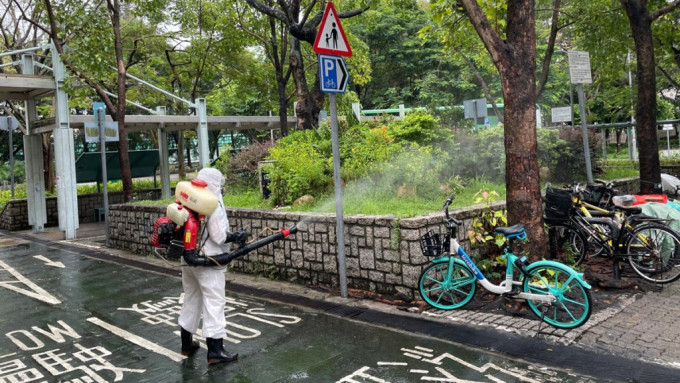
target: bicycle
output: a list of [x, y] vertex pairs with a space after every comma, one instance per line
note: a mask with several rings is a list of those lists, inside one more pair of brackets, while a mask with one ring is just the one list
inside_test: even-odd
[[632, 207], [614, 206], [614, 212], [605, 212], [610, 215], [606, 217], [592, 217], [577, 213], [583, 210], [584, 204], [579, 197], [574, 199], [570, 192], [562, 190], [549, 188], [546, 192], [546, 210], [545, 222], [551, 236], [551, 246], [569, 243], [577, 258], [573, 265], [579, 265], [586, 259], [590, 245], [596, 247], [613, 259], [615, 278], [620, 279], [620, 261], [627, 261], [637, 275], [646, 280], [660, 284], [670, 283], [680, 278], [680, 235], [666, 224], [667, 220], [640, 215], [640, 208]]
[[[504, 251], [503, 257], [506, 261], [505, 280], [496, 285], [488, 281], [470, 257], [459, 244], [457, 238], [457, 229], [463, 222], [450, 216], [448, 208], [455, 196], [451, 196], [443, 205], [447, 224], [448, 236], [442, 241], [439, 234], [429, 231], [421, 237], [421, 248], [425, 256], [436, 258], [423, 271], [419, 279], [419, 291], [422, 298], [431, 306], [439, 309], [448, 310], [461, 308], [471, 301], [474, 295], [477, 283], [490, 292], [513, 298], [526, 300], [532, 312], [544, 322], [558, 328], [571, 329], [584, 325], [590, 316], [592, 309], [590, 291], [591, 287], [585, 280], [582, 274], [559, 262], [545, 260], [529, 263], [525, 256], [519, 257], [513, 253], [513, 241], [523, 240], [527, 237], [523, 224], [518, 224], [508, 227], [497, 227], [495, 233], [505, 235], [508, 244]], [[519, 270], [518, 279], [514, 278], [514, 268]]]

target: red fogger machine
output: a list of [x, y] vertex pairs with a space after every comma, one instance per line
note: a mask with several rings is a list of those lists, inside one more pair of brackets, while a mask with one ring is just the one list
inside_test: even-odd
[[251, 243], [245, 244], [233, 251], [212, 256], [206, 256], [200, 253], [200, 238], [205, 226], [207, 216], [216, 210], [218, 203], [217, 197], [208, 189], [205, 181], [195, 179], [189, 182], [183, 181], [178, 183], [175, 192], [176, 202], [168, 205], [165, 216], [159, 218], [155, 221], [151, 237], [151, 244], [156, 248], [168, 248], [167, 256], [171, 259], [183, 259], [189, 266], [224, 266], [234, 259], [273, 242], [284, 238], [291, 234], [297, 233], [297, 227], [294, 225], [288, 228], [284, 228], [271, 235]]

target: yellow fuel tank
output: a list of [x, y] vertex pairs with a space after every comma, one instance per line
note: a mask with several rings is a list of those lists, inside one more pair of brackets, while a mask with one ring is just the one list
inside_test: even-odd
[[195, 179], [190, 182], [185, 181], [179, 182], [176, 186], [175, 195], [176, 201], [185, 207], [194, 211], [201, 215], [209, 215], [213, 213], [218, 205], [218, 198], [207, 188], [207, 184], [204, 180]]

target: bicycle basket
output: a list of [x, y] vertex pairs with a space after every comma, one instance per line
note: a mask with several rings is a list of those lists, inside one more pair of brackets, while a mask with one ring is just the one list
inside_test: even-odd
[[549, 219], [568, 219], [572, 206], [572, 198], [571, 193], [565, 190], [552, 188], [548, 187], [546, 190], [545, 203], [545, 216]]
[[442, 243], [439, 233], [434, 233], [431, 229], [420, 238], [420, 244], [423, 255], [427, 257], [435, 257], [440, 256], [447, 251], [448, 243], [449, 243], [448, 238]]
[[599, 206], [602, 199], [606, 191], [606, 187], [592, 184], [588, 184], [584, 193], [582, 197], [583, 201], [593, 205]]

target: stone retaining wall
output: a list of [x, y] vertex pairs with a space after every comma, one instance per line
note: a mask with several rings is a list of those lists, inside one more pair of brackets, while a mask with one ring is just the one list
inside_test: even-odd
[[[412, 299], [418, 294], [417, 285], [419, 275], [429, 259], [423, 256], [418, 239], [429, 230], [445, 233], [445, 223], [443, 213], [434, 213], [429, 215], [412, 218], [398, 219], [393, 216], [367, 216], [361, 215], [345, 217], [345, 249], [348, 287]], [[253, 236], [270, 234], [265, 228], [278, 229], [296, 224], [299, 230], [297, 234], [281, 241], [274, 242], [232, 262], [230, 266], [237, 271], [265, 276], [308, 285], [336, 288], [339, 284], [337, 254], [336, 219], [334, 214], [321, 214], [272, 211], [226, 209], [233, 229], [244, 228]], [[112, 205], [110, 215], [111, 223], [110, 242], [112, 247], [140, 254], [151, 254], [150, 232], [156, 219], [165, 214], [165, 206], [126, 205]], [[459, 241], [469, 251], [469, 241], [465, 235], [474, 217], [478, 216], [483, 206], [476, 206], [451, 212], [465, 223], [459, 230]], [[504, 202], [494, 204], [495, 210], [504, 207]]]
[[[0, 213], [0, 229], [11, 231], [30, 229], [28, 221], [28, 211], [27, 200], [12, 200], [8, 202]], [[78, 195], [78, 214], [80, 223], [96, 222], [98, 217], [95, 213], [95, 209], [103, 208], [103, 194], [86, 194], [82, 195]], [[46, 208], [47, 220], [46, 227], [58, 226], [57, 197], [46, 197]], [[137, 191], [133, 193], [133, 199], [145, 199], [154, 200], [160, 198], [160, 189], [151, 189], [149, 190]], [[122, 192], [109, 192], [109, 205], [124, 203], [124, 196]]]

